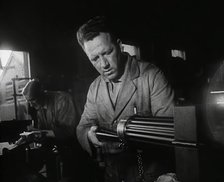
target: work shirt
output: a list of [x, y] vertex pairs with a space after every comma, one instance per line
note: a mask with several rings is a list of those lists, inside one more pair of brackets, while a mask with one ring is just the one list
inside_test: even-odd
[[109, 93], [110, 99], [113, 105], [114, 110], [116, 106], [116, 105], [119, 92], [122, 86], [123, 81], [123, 77], [125, 76], [121, 77], [119, 80], [113, 81], [107, 81], [107, 88]]
[[[79, 141], [83, 148], [91, 154], [91, 146], [88, 139], [87, 134], [91, 126], [95, 125], [112, 130], [116, 130], [117, 122], [121, 119], [127, 119], [134, 114], [135, 107], [139, 115], [150, 116], [173, 116], [173, 103], [174, 93], [164, 76], [163, 72], [158, 68], [154, 65], [147, 62], [138, 61], [135, 57], [131, 57], [130, 55], [126, 55], [126, 61], [123, 81], [117, 93], [116, 100], [118, 102], [111, 101], [111, 97], [108, 91], [107, 80], [101, 75], [94, 80], [90, 87], [87, 95], [87, 99], [83, 113], [79, 124], [77, 128], [77, 136]], [[116, 103], [116, 107], [113, 106], [113, 102]]]
[[77, 113], [75, 111], [73, 103], [72, 98], [68, 93], [59, 91], [49, 91], [45, 93], [44, 98], [44, 105], [37, 111], [38, 127], [39, 129], [44, 130], [53, 130], [55, 137], [56, 141], [65, 144], [68, 142], [74, 141], [75, 139], [75, 130], [78, 122], [76, 118], [77, 117]]
[[[88, 151], [91, 156], [94, 149], [88, 138], [88, 132], [91, 126], [97, 125], [96, 126], [107, 129], [116, 131], [118, 123], [120, 119], [127, 119], [136, 113], [143, 116], [173, 116], [173, 103], [174, 93], [164, 76], [161, 70], [149, 63], [139, 61], [129, 55], [126, 55], [125, 66], [123, 78], [119, 85], [113, 85], [116, 87], [115, 96], [113, 96], [111, 91], [108, 91], [108, 81], [102, 76], [100, 76], [90, 85], [84, 110], [79, 124], [77, 128], [77, 137], [84, 150]], [[101, 148], [104, 154], [105, 168], [105, 176], [104, 180], [107, 182], [119, 182], [123, 181], [132, 182], [136, 182], [139, 175], [136, 152], [129, 148], [124, 148], [120, 147], [120, 143], [106, 140]], [[168, 159], [169, 154], [168, 150], [160, 150], [160, 152], [150, 147], [150, 150], [144, 152], [144, 177], [145, 181], [155, 181], [158, 176], [170, 170], [169, 166], [171, 163]], [[168, 165], [163, 163], [167, 161]]]

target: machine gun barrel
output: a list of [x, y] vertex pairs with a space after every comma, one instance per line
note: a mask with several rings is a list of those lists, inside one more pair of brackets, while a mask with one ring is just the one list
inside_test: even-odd
[[117, 131], [112, 131], [103, 129], [99, 129], [96, 133], [98, 137], [110, 140], [117, 141], [123, 141], [127, 142], [132, 141], [151, 142], [149, 141], [157, 142], [168, 143], [167, 142], [171, 144], [174, 140], [174, 122], [172, 117], [149, 117], [133, 116], [126, 120], [119, 120], [117, 127]]
[[131, 117], [128, 119], [134, 121], [134, 120], [139, 121], [157, 121], [162, 122], [173, 123], [173, 117], [151, 117], [141, 116], [135, 115]]

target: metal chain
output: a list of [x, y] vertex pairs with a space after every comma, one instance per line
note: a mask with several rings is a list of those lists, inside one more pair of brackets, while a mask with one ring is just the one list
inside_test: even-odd
[[144, 170], [143, 166], [142, 151], [141, 150], [137, 150], [137, 159], [138, 169], [138, 173], [139, 177], [138, 175], [138, 181], [141, 182], [145, 182], [144, 177]]

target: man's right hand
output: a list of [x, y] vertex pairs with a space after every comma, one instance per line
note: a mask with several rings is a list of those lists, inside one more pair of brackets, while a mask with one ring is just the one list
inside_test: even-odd
[[88, 138], [91, 143], [96, 147], [100, 147], [103, 146], [103, 143], [98, 140], [96, 134], [97, 126], [92, 126], [88, 132]]

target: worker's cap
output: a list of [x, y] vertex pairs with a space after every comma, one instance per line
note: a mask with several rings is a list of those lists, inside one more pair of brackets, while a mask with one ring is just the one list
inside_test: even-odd
[[34, 79], [30, 81], [29, 81], [25, 86], [22, 91], [23, 96], [29, 101], [38, 99], [41, 96], [42, 92], [42, 87], [39, 81]]

